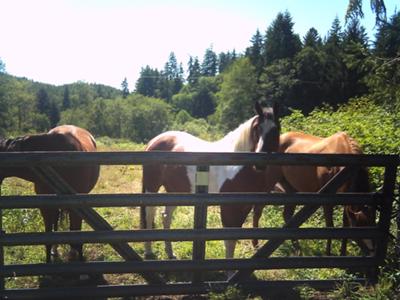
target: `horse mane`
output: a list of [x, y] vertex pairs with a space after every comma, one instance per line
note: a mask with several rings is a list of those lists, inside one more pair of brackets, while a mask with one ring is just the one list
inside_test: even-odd
[[253, 146], [251, 142], [251, 137], [252, 125], [257, 116], [254, 116], [240, 125], [234, 130], [228, 133], [221, 141], [222, 142], [227, 142], [234, 147], [230, 150], [235, 152], [242, 151], [250, 151], [253, 147]]

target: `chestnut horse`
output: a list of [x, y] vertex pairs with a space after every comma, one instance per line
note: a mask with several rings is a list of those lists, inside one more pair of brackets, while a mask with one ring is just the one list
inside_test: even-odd
[[[323, 138], [299, 132], [288, 132], [280, 136], [280, 143], [279, 152], [286, 153], [335, 154], [362, 154], [360, 147], [354, 139], [344, 132], [339, 132], [327, 138]], [[282, 192], [316, 192], [321, 188], [336, 174], [343, 168], [338, 166], [334, 167], [322, 166], [281, 166], [274, 169], [274, 179], [279, 182], [275, 189]], [[375, 223], [375, 210], [371, 207], [363, 205], [346, 205], [344, 208], [343, 221], [343, 226], [373, 226]], [[367, 168], [361, 168], [356, 177], [339, 188], [337, 192], [370, 192], [368, 173]], [[323, 206], [326, 226], [333, 227], [333, 206]], [[371, 240], [365, 240], [361, 241], [356, 241], [364, 252], [372, 253], [374, 247]], [[295, 205], [285, 205], [283, 215], [286, 224], [294, 214]], [[342, 241], [341, 255], [345, 255], [346, 249], [346, 240]], [[327, 240], [327, 255], [331, 254], [331, 241]], [[294, 246], [300, 250], [297, 243]]]
[[[96, 151], [96, 143], [92, 135], [84, 129], [70, 125], [63, 125], [55, 128], [44, 134], [28, 135], [12, 139], [0, 139], [0, 151], [4, 152], [13, 151], [82, 151], [89, 152]], [[92, 166], [56, 167], [55, 169], [60, 176], [78, 193], [89, 193], [95, 185], [99, 176], [99, 165], [90, 165]], [[54, 194], [55, 192], [50, 186], [43, 182], [27, 167], [8, 167], [0, 169], [0, 184], [6, 177], [16, 177], [30, 181], [34, 183], [34, 189], [37, 194]], [[44, 222], [46, 232], [57, 231], [57, 225], [59, 217], [59, 209], [49, 208], [42, 208], [40, 209]], [[71, 211], [69, 215], [70, 221], [70, 230], [81, 230], [82, 219]], [[57, 255], [57, 250], [50, 245], [46, 245], [46, 261], [50, 263], [52, 255]], [[82, 258], [82, 244], [75, 244], [70, 247], [76, 250], [81, 260]]]
[[[202, 140], [185, 132], [171, 131], [160, 134], [151, 140], [146, 147], [146, 151], [207, 152], [234, 152], [238, 151], [259, 152], [270, 152], [277, 151], [279, 144], [279, 122], [275, 112], [277, 108], [262, 108], [257, 101], [255, 107], [257, 114], [242, 124], [219, 141], [211, 142]], [[157, 165], [143, 165], [143, 193], [157, 193], [160, 187], [164, 186], [166, 192], [191, 193], [195, 192], [195, 166], [169, 165], [161, 164]], [[215, 193], [221, 191], [227, 192], [241, 191], [264, 190], [265, 174], [254, 170], [253, 166], [209, 166], [209, 193]], [[222, 226], [241, 227], [245, 218], [254, 205], [235, 206], [224, 206], [221, 211]], [[155, 207], [141, 207], [142, 228], [152, 228], [155, 214]], [[172, 206], [166, 206], [163, 216], [163, 227], [169, 230], [173, 211], [176, 207]], [[225, 241], [227, 257], [233, 257], [234, 241]], [[154, 257], [150, 242], [145, 242], [145, 258]], [[165, 241], [165, 249], [169, 258], [175, 258], [170, 242]]]

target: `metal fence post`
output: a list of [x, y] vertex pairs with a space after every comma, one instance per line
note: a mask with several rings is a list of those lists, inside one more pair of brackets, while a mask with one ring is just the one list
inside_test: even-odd
[[[196, 173], [196, 183], [195, 192], [202, 194], [208, 194], [208, 184], [209, 166], [197, 166]], [[199, 203], [195, 205], [194, 218], [194, 229], [205, 229], [207, 221], [207, 206], [203, 203]], [[205, 259], [205, 240], [199, 241], [197, 240], [193, 242], [193, 260], [196, 261]], [[202, 281], [202, 276], [201, 271], [194, 273], [193, 278], [193, 282], [197, 283]]]

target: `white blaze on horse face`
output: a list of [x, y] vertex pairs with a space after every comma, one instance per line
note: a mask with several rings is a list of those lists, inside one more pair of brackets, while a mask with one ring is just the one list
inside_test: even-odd
[[264, 144], [264, 140], [263, 136], [260, 136], [260, 137], [256, 146], [255, 151], [256, 152], [261, 152], [262, 148]]
[[[219, 193], [222, 186], [227, 180], [232, 180], [242, 168], [242, 166], [210, 166], [209, 171], [209, 178], [208, 193]], [[195, 188], [196, 166], [187, 166], [187, 174], [191, 187], [191, 192], [195, 194]]]

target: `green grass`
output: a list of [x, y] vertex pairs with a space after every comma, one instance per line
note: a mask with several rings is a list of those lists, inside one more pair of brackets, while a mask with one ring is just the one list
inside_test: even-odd
[[[92, 193], [141, 193], [141, 166], [133, 166], [102, 166], [100, 178]], [[44, 231], [43, 221], [37, 209], [23, 209], [21, 210], [4, 210], [3, 215], [3, 225], [6, 233]], [[337, 269], [296, 269], [292, 270], [278, 270], [256, 271], [257, 278], [274, 280], [281, 279], [311, 279], [340, 278], [346, 276], [345, 271]], [[138, 207], [129, 207], [127, 208], [101, 208], [95, 209], [116, 229], [138, 229], [140, 212]], [[45, 252], [43, 246], [7, 247], [5, 251], [5, 264], [13, 264], [39, 263], [45, 261]], [[88, 261], [121, 261], [120, 257], [109, 245], [87, 244], [84, 248], [84, 255]], [[33, 184], [14, 178], [5, 179], [2, 188], [2, 195], [10, 195], [33, 194]], [[143, 150], [145, 146], [133, 144], [125, 141], [116, 141], [104, 138], [99, 140], [98, 145], [99, 151], [112, 151]], [[193, 207], [178, 207], [174, 214], [172, 228], [193, 228]], [[283, 225], [282, 207], [266, 207], [260, 222], [261, 227], [278, 227]], [[299, 241], [304, 255], [325, 255], [325, 241]], [[114, 274], [105, 276], [110, 284], [130, 284], [144, 282], [140, 276], [131, 274]], [[17, 277], [7, 279], [6, 288], [27, 287], [37, 287], [39, 283], [38, 277]], [[206, 245], [206, 258], [224, 258], [224, 246], [222, 241], [209, 241]], [[179, 259], [190, 259], [192, 255], [192, 242], [175, 242], [173, 245], [175, 253]], [[240, 258], [253, 256], [254, 250], [250, 240], [240, 240], [237, 245], [235, 256]], [[221, 228], [219, 207], [208, 207], [208, 228]], [[291, 256], [294, 252], [292, 243], [287, 241], [275, 251], [274, 256]], [[318, 211], [304, 226], [309, 227], [324, 227], [322, 212]], [[154, 242], [152, 248], [159, 259], [166, 259], [163, 242]], [[144, 252], [143, 243], [131, 243], [132, 247], [142, 256]], [[335, 226], [341, 226], [341, 211], [338, 207], [335, 213]], [[158, 209], [156, 220], [156, 228], [162, 228], [161, 213], [163, 209]], [[340, 241], [333, 241], [333, 253], [339, 254]], [[251, 216], [249, 216], [243, 227], [251, 227]], [[64, 245], [60, 247], [62, 255], [68, 252], [68, 247]], [[350, 253], [356, 253], [356, 248], [350, 244], [348, 248]], [[66, 230], [68, 225], [64, 222], [60, 228]], [[91, 230], [89, 226], [84, 223], [83, 230]], [[218, 295], [214, 295], [217, 299], [221, 299]]]

